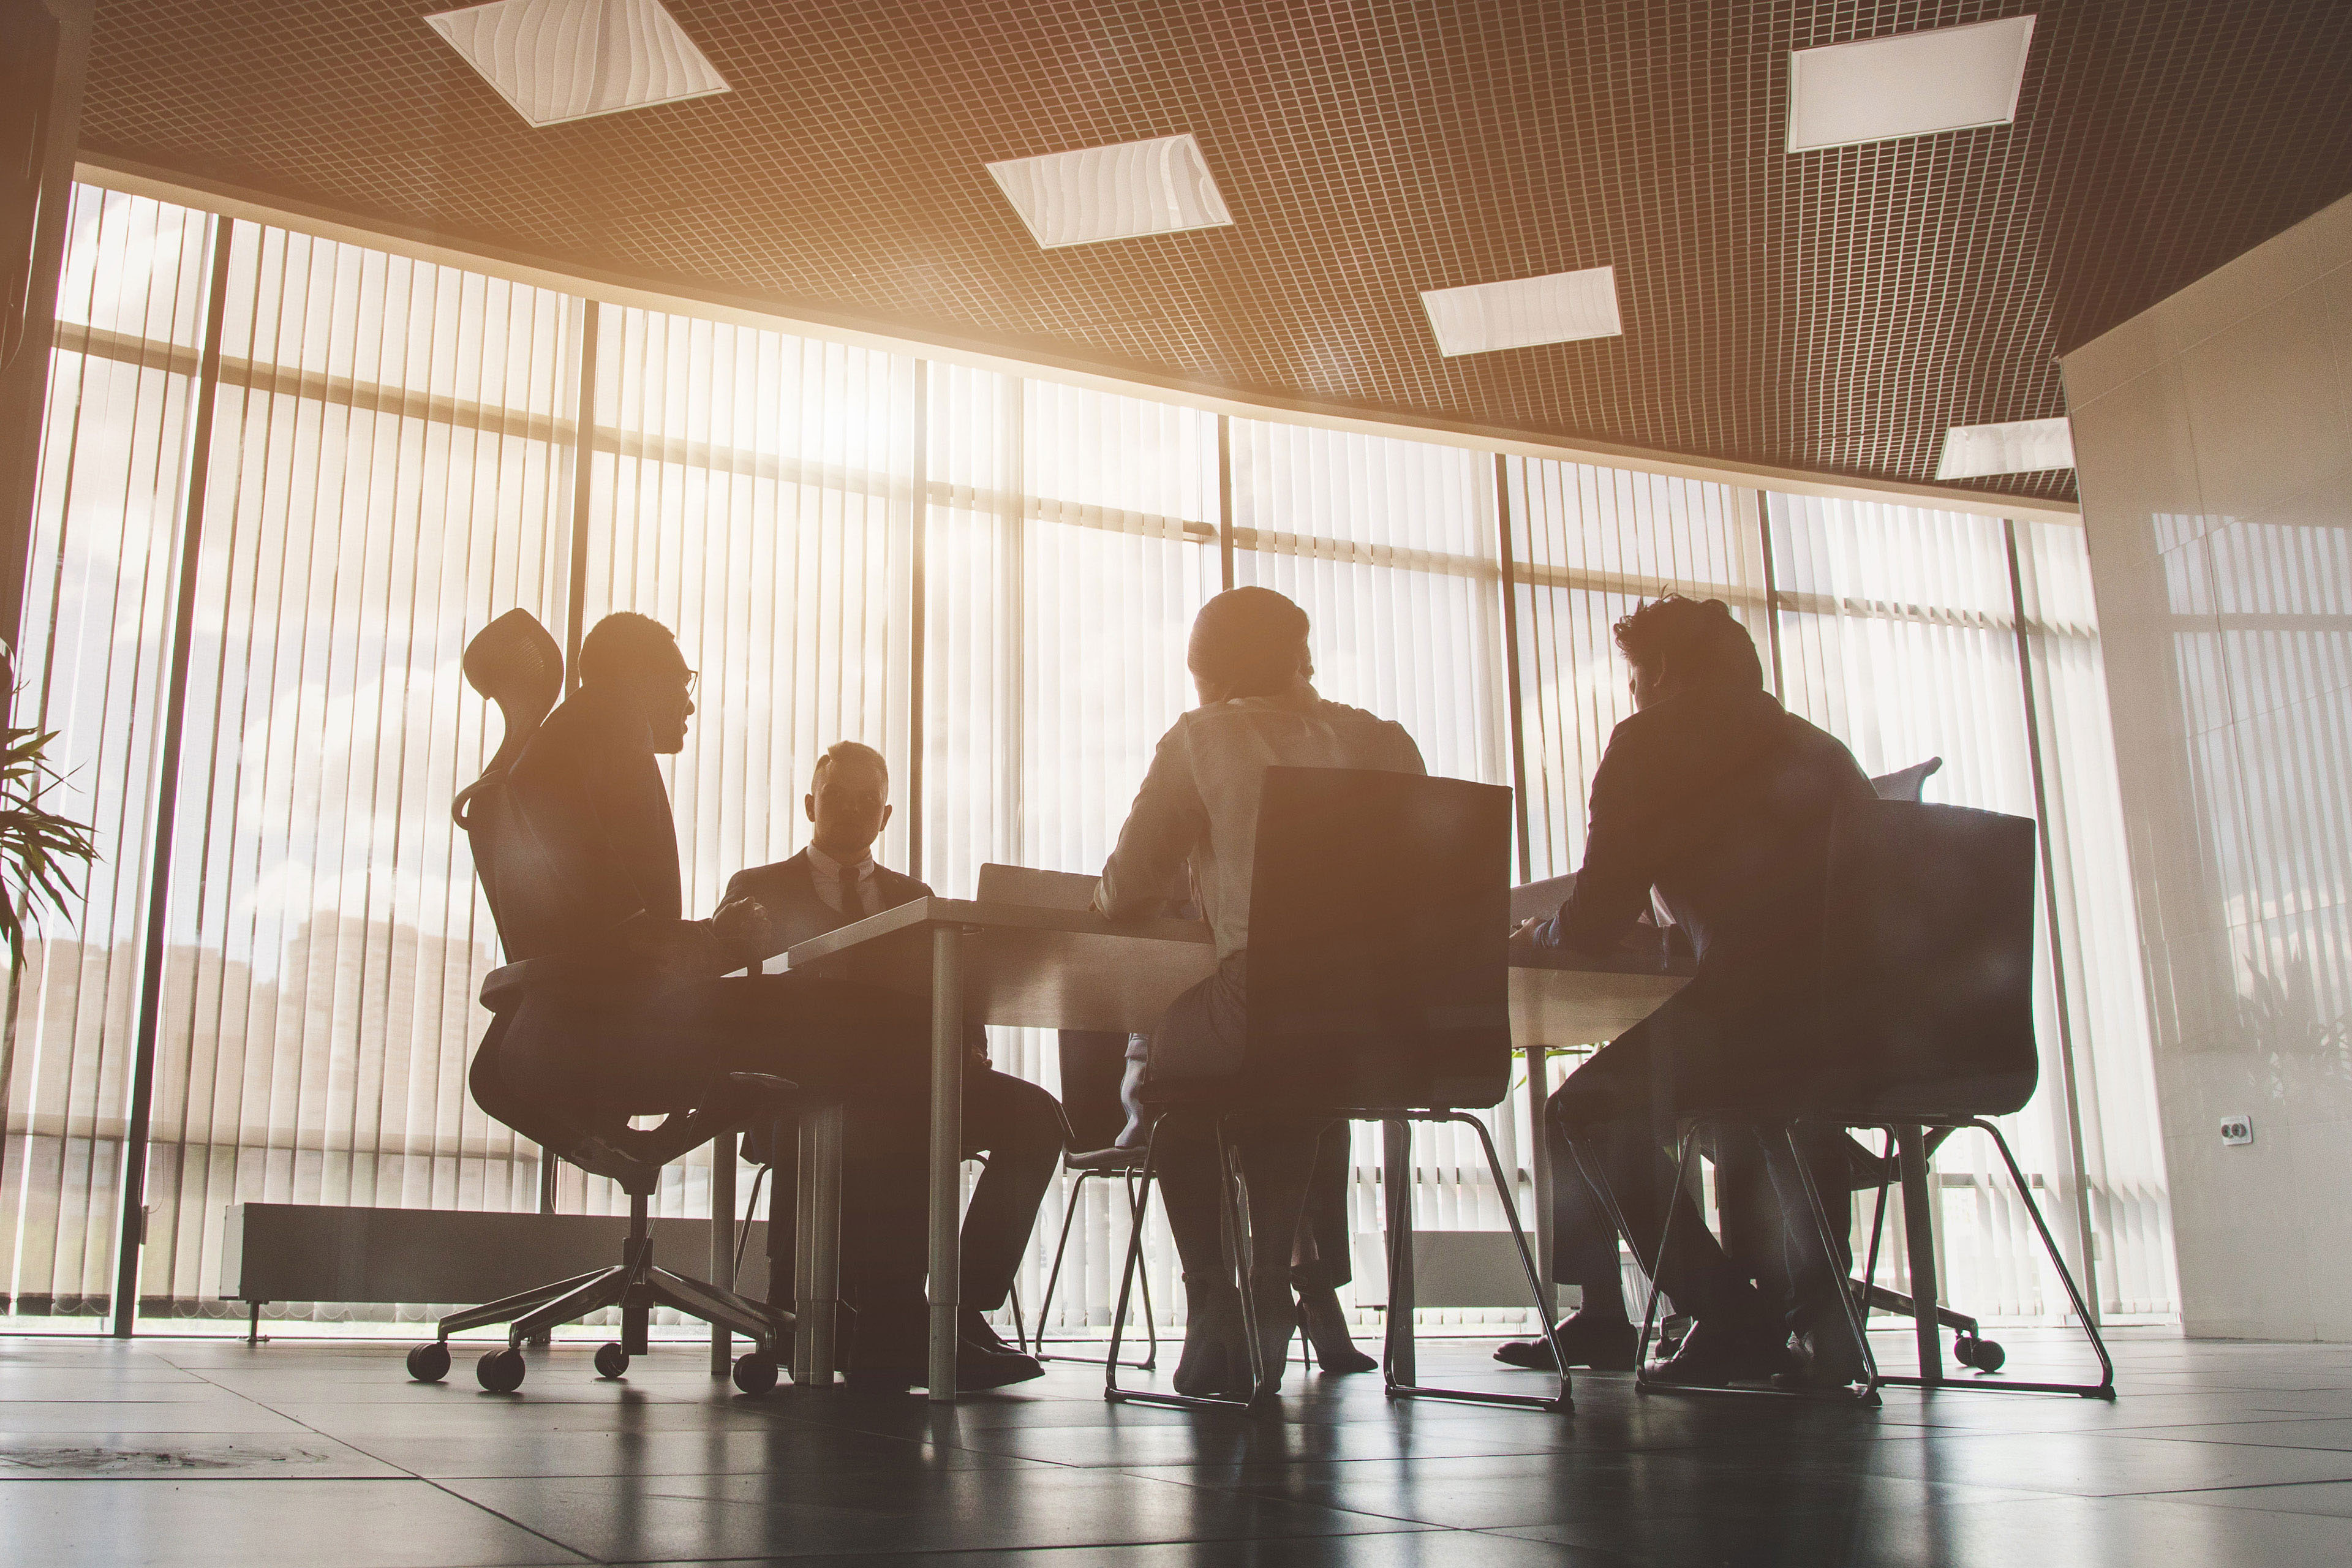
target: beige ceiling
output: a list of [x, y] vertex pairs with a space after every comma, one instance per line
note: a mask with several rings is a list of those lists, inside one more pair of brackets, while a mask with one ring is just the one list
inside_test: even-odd
[[[1371, 414], [1877, 479], [1929, 480], [1945, 427], [2063, 414], [2054, 358], [2352, 189], [2352, 5], [2331, 0], [1568, 4], [1414, 0], [1265, 0], [1253, 4], [667, 0], [734, 90], [722, 96], [532, 130], [422, 21], [436, 0], [101, 0], [82, 132], [85, 153], [652, 284], [715, 287], [792, 311], [1082, 365]], [[2039, 16], [2015, 124], [1792, 156], [1782, 152], [1789, 49], [2032, 12]], [[1182, 132], [1196, 135], [1236, 221], [1230, 226], [1041, 252], [983, 168], [989, 161]], [[1419, 290], [1604, 265], [1618, 268], [1624, 335], [1448, 360], [1437, 353]], [[2071, 473], [1980, 481], [2002, 494], [2068, 499]]]

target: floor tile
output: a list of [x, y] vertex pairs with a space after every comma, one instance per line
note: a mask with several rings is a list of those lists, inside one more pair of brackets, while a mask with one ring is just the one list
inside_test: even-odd
[[405, 1470], [341, 1443], [315, 1435], [289, 1437], [254, 1434], [214, 1433], [141, 1434], [71, 1433], [54, 1435], [0, 1434], [0, 1480], [81, 1480], [112, 1479], [404, 1479]]
[[72, 1485], [23, 1481], [0, 1481], [0, 1563], [100, 1568], [467, 1568], [579, 1562], [579, 1556], [422, 1481], [94, 1480]]
[[1018, 1468], [860, 1475], [667, 1478], [622, 1488], [593, 1481], [469, 1480], [446, 1483], [453, 1491], [591, 1556], [628, 1561], [853, 1552], [894, 1553], [1192, 1541], [1228, 1541], [1394, 1531], [1397, 1522], [1240, 1493], [1213, 1491], [1116, 1472], [1024, 1465]]

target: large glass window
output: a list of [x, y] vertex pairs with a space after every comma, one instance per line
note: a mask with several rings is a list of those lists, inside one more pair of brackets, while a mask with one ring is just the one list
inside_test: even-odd
[[[1664, 588], [1725, 599], [1756, 636], [1777, 691], [1878, 772], [1944, 755], [1930, 797], [2044, 816], [2053, 856], [2042, 1028], [2053, 1070], [2019, 1128], [2057, 1224], [2087, 1213], [2111, 1310], [2168, 1312], [2171, 1268], [2143, 1005], [2099, 659], [2079, 531], [1869, 503], [1808, 500], [1695, 480], [1246, 418], [561, 293], [83, 186], [76, 195], [22, 630], [18, 713], [60, 731], [58, 805], [96, 821], [107, 853], [77, 908], [27, 952], [0, 1062], [0, 1282], [15, 1314], [100, 1312], [111, 1291], [144, 942], [163, 937], [142, 1291], [150, 1312], [217, 1313], [219, 1225], [236, 1200], [526, 1209], [539, 1201], [540, 1152], [471, 1105], [464, 1070], [484, 1020], [473, 994], [497, 948], [447, 805], [497, 741], [497, 719], [457, 670], [467, 637], [519, 605], [566, 641], [609, 610], [639, 610], [675, 627], [701, 679], [690, 748], [669, 767], [690, 913], [708, 913], [730, 874], [805, 844], [800, 799], [824, 745], [857, 738], [889, 758], [898, 806], [880, 856], [959, 896], [991, 859], [1087, 873], [1107, 855], [1160, 734], [1192, 701], [1183, 643], [1197, 606], [1227, 582], [1277, 587], [1307, 609], [1323, 694], [1403, 722], [1436, 773], [1525, 786], [1520, 860], [1536, 878], [1575, 868], [1591, 772], [1628, 702], [1611, 623]], [[2043, 1316], [2053, 1298], [1982, 1168], [1952, 1163], [1945, 1198], [1957, 1294]], [[1474, 1143], [1448, 1129], [1418, 1148], [1419, 1223], [1495, 1227], [1502, 1219]], [[1107, 1193], [1076, 1232], [1057, 1318], [1104, 1323], [1125, 1217]], [[160, 776], [174, 624], [190, 627], [179, 769]], [[1055, 1087], [1050, 1036], [998, 1030], [997, 1064]], [[220, 342], [205, 483], [191, 493], [206, 331]], [[1357, 1147], [1356, 1228], [1377, 1232], [1377, 1161], [1368, 1134]], [[178, 831], [164, 907], [145, 907], [165, 800]], [[707, 1166], [673, 1171], [661, 1210], [702, 1214]], [[567, 1170], [558, 1207], [605, 1211], [617, 1194]], [[1055, 1194], [1022, 1285], [1033, 1300], [1064, 1194]], [[1528, 1164], [1516, 1111], [1496, 1117], [1507, 1162]], [[194, 540], [194, 595], [179, 603], [180, 562]]]

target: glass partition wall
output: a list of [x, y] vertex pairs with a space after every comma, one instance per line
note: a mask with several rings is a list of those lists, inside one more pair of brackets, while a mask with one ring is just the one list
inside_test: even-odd
[[[2103, 1310], [2162, 1317], [2172, 1310], [2170, 1242], [2103, 679], [2079, 530], [1881, 504], [1822, 501], [1654, 475], [1236, 417], [675, 313], [616, 307], [87, 186], [77, 190], [19, 659], [18, 718], [60, 732], [59, 807], [97, 820], [107, 854], [68, 921], [53, 921], [12, 977], [0, 1079], [0, 1311], [62, 1328], [111, 1313], [135, 1211], [140, 1314], [227, 1317], [217, 1272], [223, 1210], [236, 1200], [509, 1209], [540, 1202], [540, 1152], [472, 1106], [463, 1081], [496, 942], [447, 804], [498, 742], [497, 720], [458, 674], [465, 639], [518, 605], [567, 642], [608, 610], [638, 609], [674, 626], [702, 681], [690, 749], [669, 766], [690, 907], [706, 913], [731, 871], [799, 848], [809, 767], [832, 740], [866, 740], [889, 759], [898, 808], [878, 853], [955, 895], [992, 859], [1088, 872], [1105, 857], [1159, 734], [1192, 700], [1181, 657], [1192, 612], [1223, 585], [1264, 583], [1308, 610], [1322, 692], [1403, 721], [1436, 772], [1518, 788], [1524, 876], [1572, 870], [1581, 852], [1586, 784], [1628, 700], [1611, 623], [1664, 588], [1724, 598], [1756, 636], [1776, 691], [1878, 772], [1943, 755], [1927, 797], [2039, 816], [2052, 858], [2042, 926], [2044, 1089], [2012, 1131], [2060, 1233], [2094, 1256]], [[2009, 1200], [1955, 1144], [1939, 1188], [1954, 1296], [2002, 1317], [2051, 1320], [2058, 1307]], [[1475, 1148], [1441, 1129], [1418, 1148], [1414, 1206], [1423, 1226], [1494, 1229], [1503, 1219]], [[1106, 1325], [1126, 1217], [1099, 1194], [1076, 1231], [1055, 1323]], [[999, 1066], [1057, 1087], [1051, 1036], [996, 1030]], [[657, 1213], [707, 1214], [708, 1159], [671, 1170]], [[610, 1184], [563, 1170], [554, 1201], [566, 1213], [617, 1208]], [[1516, 1100], [1493, 1119], [1527, 1213], [1526, 1126]], [[1378, 1234], [1376, 1144], [1358, 1137], [1356, 1228]], [[430, 1309], [289, 1303], [272, 1311], [319, 1320], [418, 1317]], [[1066, 1193], [1055, 1190], [1021, 1287], [1034, 1307]], [[1181, 1309], [1157, 1220], [1150, 1249]]]

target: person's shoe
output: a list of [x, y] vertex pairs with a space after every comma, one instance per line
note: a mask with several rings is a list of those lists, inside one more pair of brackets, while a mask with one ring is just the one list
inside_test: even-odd
[[1796, 1391], [1823, 1392], [1848, 1389], [1865, 1382], [1868, 1374], [1861, 1350], [1843, 1320], [1823, 1323], [1799, 1335], [1796, 1354], [1797, 1365], [1772, 1377], [1773, 1386]]
[[1297, 1315], [1306, 1331], [1319, 1368], [1326, 1373], [1345, 1373], [1376, 1371], [1380, 1363], [1355, 1347], [1336, 1293], [1329, 1286], [1300, 1288], [1297, 1298]]
[[1494, 1359], [1509, 1365], [1552, 1373], [1559, 1369], [1555, 1346], [1570, 1366], [1605, 1371], [1633, 1371], [1639, 1334], [1633, 1325], [1621, 1318], [1608, 1320], [1590, 1319], [1580, 1312], [1561, 1321], [1552, 1331], [1549, 1339], [1507, 1342], [1494, 1351]]
[[1798, 1370], [1798, 1363], [1782, 1332], [1773, 1328], [1725, 1328], [1702, 1320], [1696, 1322], [1673, 1357], [1652, 1363], [1648, 1373], [1656, 1383], [1718, 1388], [1736, 1383], [1767, 1383], [1779, 1374]]
[[1202, 1280], [1189, 1275], [1184, 1278], [1187, 1309], [1183, 1348], [1171, 1381], [1176, 1393], [1196, 1397], [1246, 1397], [1251, 1392], [1251, 1377], [1238, 1290], [1223, 1279]]
[[959, 1310], [958, 1321], [959, 1339], [962, 1344], [978, 1348], [992, 1353], [1023, 1353], [1020, 1347], [1004, 1341], [978, 1308], [965, 1307]]
[[1034, 1358], [1011, 1349], [992, 1352], [967, 1341], [959, 1345], [957, 1385], [960, 1392], [972, 1392], [999, 1388], [1044, 1376], [1045, 1368]]

